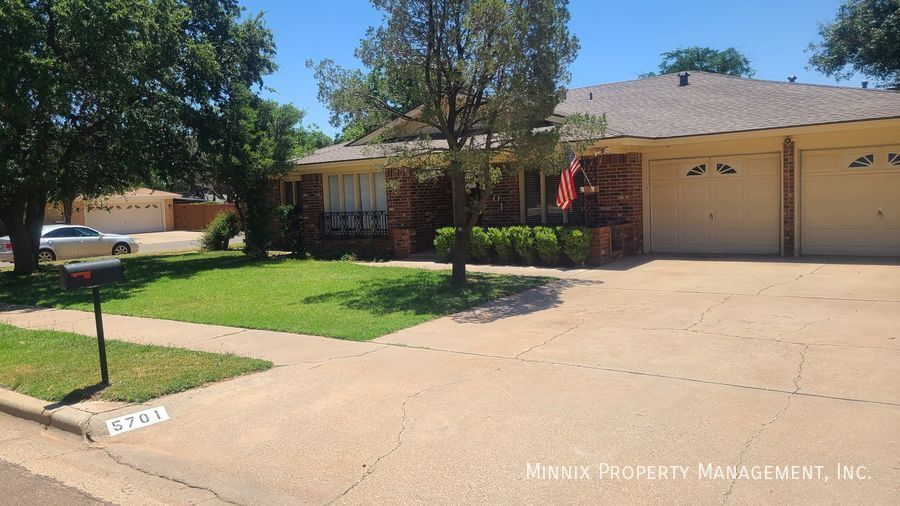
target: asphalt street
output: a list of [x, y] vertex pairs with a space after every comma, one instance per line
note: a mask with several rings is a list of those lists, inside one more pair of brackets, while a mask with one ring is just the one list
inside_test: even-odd
[[21, 505], [38, 504], [46, 506], [60, 505], [73, 506], [111, 504], [99, 500], [77, 489], [66, 486], [51, 478], [34, 474], [19, 466], [0, 460], [0, 503]]

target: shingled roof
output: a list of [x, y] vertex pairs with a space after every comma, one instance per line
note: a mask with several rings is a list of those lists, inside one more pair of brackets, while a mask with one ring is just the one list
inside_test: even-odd
[[[696, 71], [691, 73], [688, 86], [680, 86], [677, 74], [669, 74], [643, 79], [578, 88], [569, 90], [565, 100], [557, 106], [556, 113], [565, 116], [577, 113], [606, 114], [608, 123], [608, 137], [632, 137], [656, 139], [780, 128], [900, 117], [900, 92], [835, 86], [759, 80]], [[383, 150], [376, 146], [350, 146], [343, 144], [321, 149], [296, 161], [299, 165], [382, 157]]]

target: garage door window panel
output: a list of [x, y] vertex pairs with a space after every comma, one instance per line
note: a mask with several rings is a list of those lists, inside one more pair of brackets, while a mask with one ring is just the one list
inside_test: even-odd
[[874, 154], [870, 153], [856, 158], [849, 164], [848, 168], [866, 168], [872, 166], [874, 162]]

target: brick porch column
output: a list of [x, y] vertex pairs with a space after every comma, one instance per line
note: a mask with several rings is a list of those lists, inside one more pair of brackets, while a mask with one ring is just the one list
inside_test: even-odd
[[783, 170], [783, 243], [784, 255], [788, 255], [793, 256], [795, 253], [795, 144], [790, 137], [786, 137], [783, 144], [782, 162]]

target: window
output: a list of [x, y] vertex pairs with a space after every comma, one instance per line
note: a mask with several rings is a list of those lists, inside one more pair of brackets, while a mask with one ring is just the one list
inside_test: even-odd
[[293, 205], [295, 201], [295, 197], [293, 189], [293, 182], [289, 181], [284, 181], [282, 190], [283, 194], [283, 203], [286, 205]]
[[700, 176], [706, 173], [706, 164], [698, 164], [687, 171], [686, 176]]
[[100, 233], [94, 230], [82, 227], [80, 227], [75, 229], [81, 236], [86, 237], [99, 237]]
[[584, 196], [577, 189], [584, 185], [584, 175], [580, 171], [575, 178], [577, 197], [566, 212], [556, 205], [556, 196], [560, 179], [559, 175], [546, 175], [533, 171], [527, 171], [523, 173], [525, 186], [525, 193], [526, 225], [542, 225], [585, 224], [585, 216]]
[[733, 167], [727, 164], [721, 163], [716, 163], [716, 169], [717, 173], [721, 175], [734, 175], [738, 174], [737, 170]]
[[848, 168], [863, 168], [871, 166], [874, 162], [874, 154], [866, 154], [857, 158], [849, 164]]
[[326, 212], [334, 212], [381, 211], [386, 211], [386, 193], [384, 172], [367, 172], [362, 173], [331, 175], [326, 178]]
[[891, 165], [896, 166], [900, 166], [900, 153], [888, 153], [888, 163]]
[[42, 238], [67, 238], [80, 237], [81, 235], [76, 228], [66, 227], [68, 228], [61, 228], [55, 229], [44, 234]]

